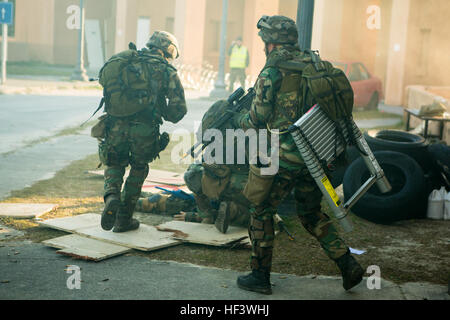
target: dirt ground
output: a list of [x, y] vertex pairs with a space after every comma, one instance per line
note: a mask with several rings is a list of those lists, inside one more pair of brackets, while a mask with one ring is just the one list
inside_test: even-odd
[[[378, 265], [381, 270], [381, 276], [396, 283], [424, 281], [440, 284], [447, 284], [450, 276], [450, 221], [414, 220], [398, 222], [392, 225], [378, 225], [359, 218], [351, 214], [356, 229], [349, 234], [341, 235], [347, 244], [353, 248], [366, 250], [366, 253], [356, 257], [366, 269], [369, 265]], [[40, 218], [44, 219], [74, 215], [92, 212], [100, 213], [103, 206], [102, 196], [103, 178], [87, 173], [98, 166], [98, 156], [94, 154], [72, 164], [56, 173], [52, 179], [40, 181], [25, 189], [12, 192], [10, 197], [3, 202], [58, 203], [58, 208]], [[273, 262], [273, 271], [298, 275], [316, 274], [321, 275], [338, 275], [339, 271], [335, 264], [325, 255], [318, 242], [303, 229], [297, 217], [293, 215], [285, 217], [285, 221], [295, 240], [291, 241], [283, 232], [276, 237]], [[244, 271], [249, 270], [250, 249], [241, 248], [220, 248], [186, 244], [149, 253], [136, 252], [132, 254], [143, 255], [151, 259], [170, 260]], [[38, 227], [37, 223], [31, 220], [18, 220], [1, 218], [0, 223], [25, 232], [22, 238], [37, 242], [63, 235], [63, 232]], [[183, 172], [188, 165], [174, 165], [169, 160], [170, 147], [162, 153], [160, 159], [151, 164], [151, 168]], [[158, 223], [172, 219], [166, 216], [152, 217], [138, 216], [147, 223]], [[324, 203], [324, 210], [328, 209]]]

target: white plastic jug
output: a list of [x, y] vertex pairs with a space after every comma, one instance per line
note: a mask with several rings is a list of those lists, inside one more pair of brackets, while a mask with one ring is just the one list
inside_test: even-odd
[[445, 196], [444, 213], [444, 220], [450, 220], [450, 192], [448, 192]]
[[444, 219], [444, 214], [445, 198], [447, 193], [445, 189], [445, 187], [441, 187], [440, 191], [436, 189], [431, 192], [428, 199], [427, 218], [432, 219], [437, 219], [439, 220]]

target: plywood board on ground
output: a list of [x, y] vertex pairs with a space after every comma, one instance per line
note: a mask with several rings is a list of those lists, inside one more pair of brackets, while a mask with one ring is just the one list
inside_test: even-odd
[[131, 251], [133, 249], [97, 240], [74, 234], [63, 236], [43, 241], [42, 243], [48, 246], [60, 249], [56, 252], [58, 253], [85, 260], [100, 261], [109, 258], [120, 255]]
[[170, 233], [160, 232], [155, 227], [141, 224], [139, 228], [136, 230], [120, 233], [115, 233], [111, 231], [105, 231], [98, 225], [93, 227], [80, 229], [76, 231], [78, 234], [99, 240], [105, 241], [119, 245], [143, 251], [151, 251], [180, 244], [182, 243], [179, 240], [172, 238]]
[[[185, 185], [185, 182], [183, 177], [184, 173], [179, 173], [168, 171], [153, 169], [150, 168], [149, 173], [144, 183], [145, 184], [152, 182], [160, 183], [164, 184], [180, 186]], [[88, 173], [104, 176], [104, 170], [92, 170]], [[126, 170], [124, 177], [124, 180], [128, 175], [130, 170]]]
[[145, 251], [150, 251], [180, 244], [182, 242], [173, 238], [170, 233], [162, 232], [158, 231], [155, 227], [141, 224], [139, 229], [122, 233], [115, 233], [111, 231], [106, 231], [101, 228], [100, 224], [101, 216], [98, 214], [83, 214], [77, 216], [53, 219], [40, 222], [40, 225], [43, 226], [68, 232], [118, 245]]
[[53, 210], [57, 207], [57, 204], [39, 203], [0, 203], [0, 216], [9, 217], [17, 219], [31, 219], [40, 216]]
[[169, 232], [172, 231], [174, 239], [179, 239], [186, 242], [216, 246], [225, 246], [235, 242], [239, 241], [248, 237], [248, 230], [245, 228], [230, 226], [225, 234], [218, 231], [214, 225], [197, 223], [178, 221], [169, 221], [156, 227], [161, 231], [165, 230]]
[[91, 214], [83, 214], [75, 216], [45, 220], [38, 223], [41, 226], [46, 227], [63, 231], [74, 233], [79, 229], [81, 229], [95, 226], [100, 224], [101, 217], [99, 214], [95, 214], [89, 213]]

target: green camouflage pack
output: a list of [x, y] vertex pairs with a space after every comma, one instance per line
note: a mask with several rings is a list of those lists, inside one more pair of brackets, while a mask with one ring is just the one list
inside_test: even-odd
[[[297, 55], [292, 55], [291, 59], [282, 56], [284, 55], [275, 55], [272, 59], [267, 61], [266, 67], [273, 67], [281, 69], [285, 73], [280, 88], [280, 93], [296, 92], [302, 98], [301, 105], [302, 110], [285, 110], [291, 113], [288, 117], [292, 122], [298, 119], [304, 112], [306, 107], [311, 107], [311, 103], [318, 103], [331, 120], [336, 121], [343, 118], [347, 118], [351, 117], [354, 103], [354, 94], [351, 85], [344, 72], [327, 61], [321, 60], [317, 53], [310, 50], [305, 50], [301, 56]], [[294, 104], [289, 101], [284, 101], [283, 105], [288, 106]]]
[[109, 114], [116, 117], [124, 117], [132, 115], [149, 107], [154, 107], [158, 102], [158, 95], [161, 91], [162, 84], [167, 82], [168, 73], [166, 68], [171, 67], [163, 57], [149, 54], [149, 51], [126, 50], [111, 57], [101, 69], [99, 75], [99, 83], [103, 86], [105, 102], [105, 111]]

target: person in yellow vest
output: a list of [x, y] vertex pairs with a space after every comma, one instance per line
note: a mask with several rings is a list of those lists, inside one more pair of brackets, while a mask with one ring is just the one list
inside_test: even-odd
[[245, 91], [245, 81], [246, 77], [245, 70], [249, 64], [249, 54], [247, 49], [242, 43], [242, 38], [238, 37], [232, 44], [230, 48], [228, 53], [230, 57], [229, 65], [230, 69], [230, 78], [229, 91], [233, 92], [234, 87], [234, 83], [238, 80]]

